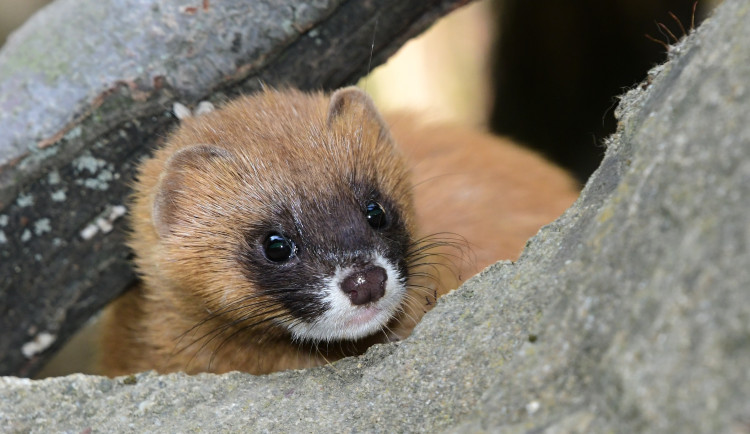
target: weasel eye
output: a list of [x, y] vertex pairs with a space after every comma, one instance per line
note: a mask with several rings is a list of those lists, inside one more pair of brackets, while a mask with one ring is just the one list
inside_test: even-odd
[[378, 203], [374, 201], [371, 201], [366, 204], [366, 217], [369, 225], [375, 229], [380, 229], [387, 225], [387, 221], [385, 211], [382, 206]]
[[296, 246], [292, 241], [283, 236], [276, 233], [272, 233], [266, 238], [263, 245], [266, 258], [273, 262], [284, 262], [292, 258], [296, 252]]

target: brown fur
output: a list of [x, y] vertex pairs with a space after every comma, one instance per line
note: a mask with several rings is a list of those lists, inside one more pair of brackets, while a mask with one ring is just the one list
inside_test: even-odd
[[[389, 324], [390, 338], [404, 338], [438, 298], [495, 260], [517, 258], [527, 239], [565, 210], [577, 196], [577, 186], [567, 174], [536, 155], [503, 140], [451, 127], [421, 126], [407, 115], [389, 119], [391, 133], [407, 158], [403, 158], [398, 151], [378, 144], [383, 139], [383, 122], [362, 92], [350, 91], [332, 103], [325, 94], [308, 95], [295, 91], [269, 91], [236, 100], [220, 111], [185, 120], [166, 145], [142, 165], [135, 191], [132, 218], [133, 235], [130, 242], [143, 283], [116, 300], [105, 315], [101, 363], [104, 374], [119, 375], [144, 370], [200, 372], [224, 372], [236, 370], [258, 373], [315, 366], [352, 354], [358, 354], [373, 343], [387, 339], [386, 333], [354, 343], [315, 346], [291, 342], [288, 335], [273, 327], [244, 330], [228, 324], [232, 314], [210, 319], [210, 315], [253, 289], [237, 264], [234, 253], [250, 223], [238, 217], [263, 213], [263, 201], [253, 198], [253, 189], [263, 189], [280, 201], [291, 188], [313, 197], [322, 189], [337, 188], [342, 171], [355, 170], [378, 175], [386, 192], [405, 210], [405, 225], [417, 240], [424, 235], [440, 234], [421, 243], [437, 242], [428, 261], [408, 282], [415, 291], [406, 298], [404, 311]], [[336, 162], [304, 145], [312, 141], [334, 145]], [[199, 235], [212, 246], [179, 244], [180, 235]], [[234, 154], [233, 158], [214, 157], [198, 144], [217, 146]], [[371, 165], [353, 168], [351, 153], [361, 153]], [[442, 244], [445, 239], [467, 243], [470, 249], [456, 249], [456, 243]], [[361, 139], [362, 146], [352, 151], [347, 144]], [[212, 332], [223, 326], [227, 329], [211, 340]], [[414, 187], [404, 182], [410, 170]], [[263, 307], [271, 316], [274, 305]]]

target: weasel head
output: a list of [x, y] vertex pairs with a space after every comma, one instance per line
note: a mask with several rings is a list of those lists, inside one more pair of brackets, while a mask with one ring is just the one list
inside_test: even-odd
[[[383, 330], [399, 312], [406, 295], [408, 254], [413, 238], [413, 213], [408, 169], [383, 120], [368, 96], [356, 88], [345, 88], [329, 96], [291, 91], [268, 91], [240, 99], [206, 115], [187, 119], [141, 175], [152, 169], [155, 183], [137, 198], [148, 214], [140, 228], [136, 225], [133, 246], [148, 238], [151, 254], [137, 260], [144, 278], [168, 287], [176, 304], [220, 318], [234, 330], [269, 336], [285, 333], [295, 340], [321, 342], [360, 339]], [[198, 300], [200, 308], [188, 307], [188, 300]], [[150, 238], [138, 233], [150, 232]]]

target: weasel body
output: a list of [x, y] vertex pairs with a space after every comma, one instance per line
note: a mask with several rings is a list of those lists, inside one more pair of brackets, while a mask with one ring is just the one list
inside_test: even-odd
[[494, 138], [450, 128], [420, 127], [406, 115], [385, 122], [368, 96], [356, 88], [344, 88], [331, 95], [269, 90], [233, 101], [220, 110], [186, 120], [161, 149], [142, 165], [135, 189], [130, 243], [143, 282], [117, 300], [105, 315], [101, 364], [106, 375], [120, 375], [144, 370], [200, 372], [244, 371], [257, 374], [315, 366], [349, 355], [359, 354], [372, 344], [406, 337], [435, 300], [496, 259], [516, 259], [527, 239], [567, 208], [577, 196], [577, 186], [571, 178], [533, 153]]

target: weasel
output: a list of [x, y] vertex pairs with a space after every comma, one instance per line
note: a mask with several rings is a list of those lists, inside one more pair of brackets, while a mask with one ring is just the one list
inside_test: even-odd
[[503, 140], [450, 127], [420, 126], [416, 119], [405, 115], [384, 119], [364, 92], [351, 86], [330, 94], [267, 90], [232, 101], [219, 110], [186, 119], [153, 157], [142, 164], [135, 184], [130, 243], [142, 282], [115, 301], [104, 316], [101, 364], [103, 373], [112, 376], [147, 370], [221, 373], [236, 370], [257, 374], [322, 365], [345, 356], [361, 354], [374, 343], [403, 339], [440, 297], [483, 268], [500, 259], [516, 259], [528, 238], [564, 211], [577, 198], [578, 186], [566, 173], [535, 154]]

